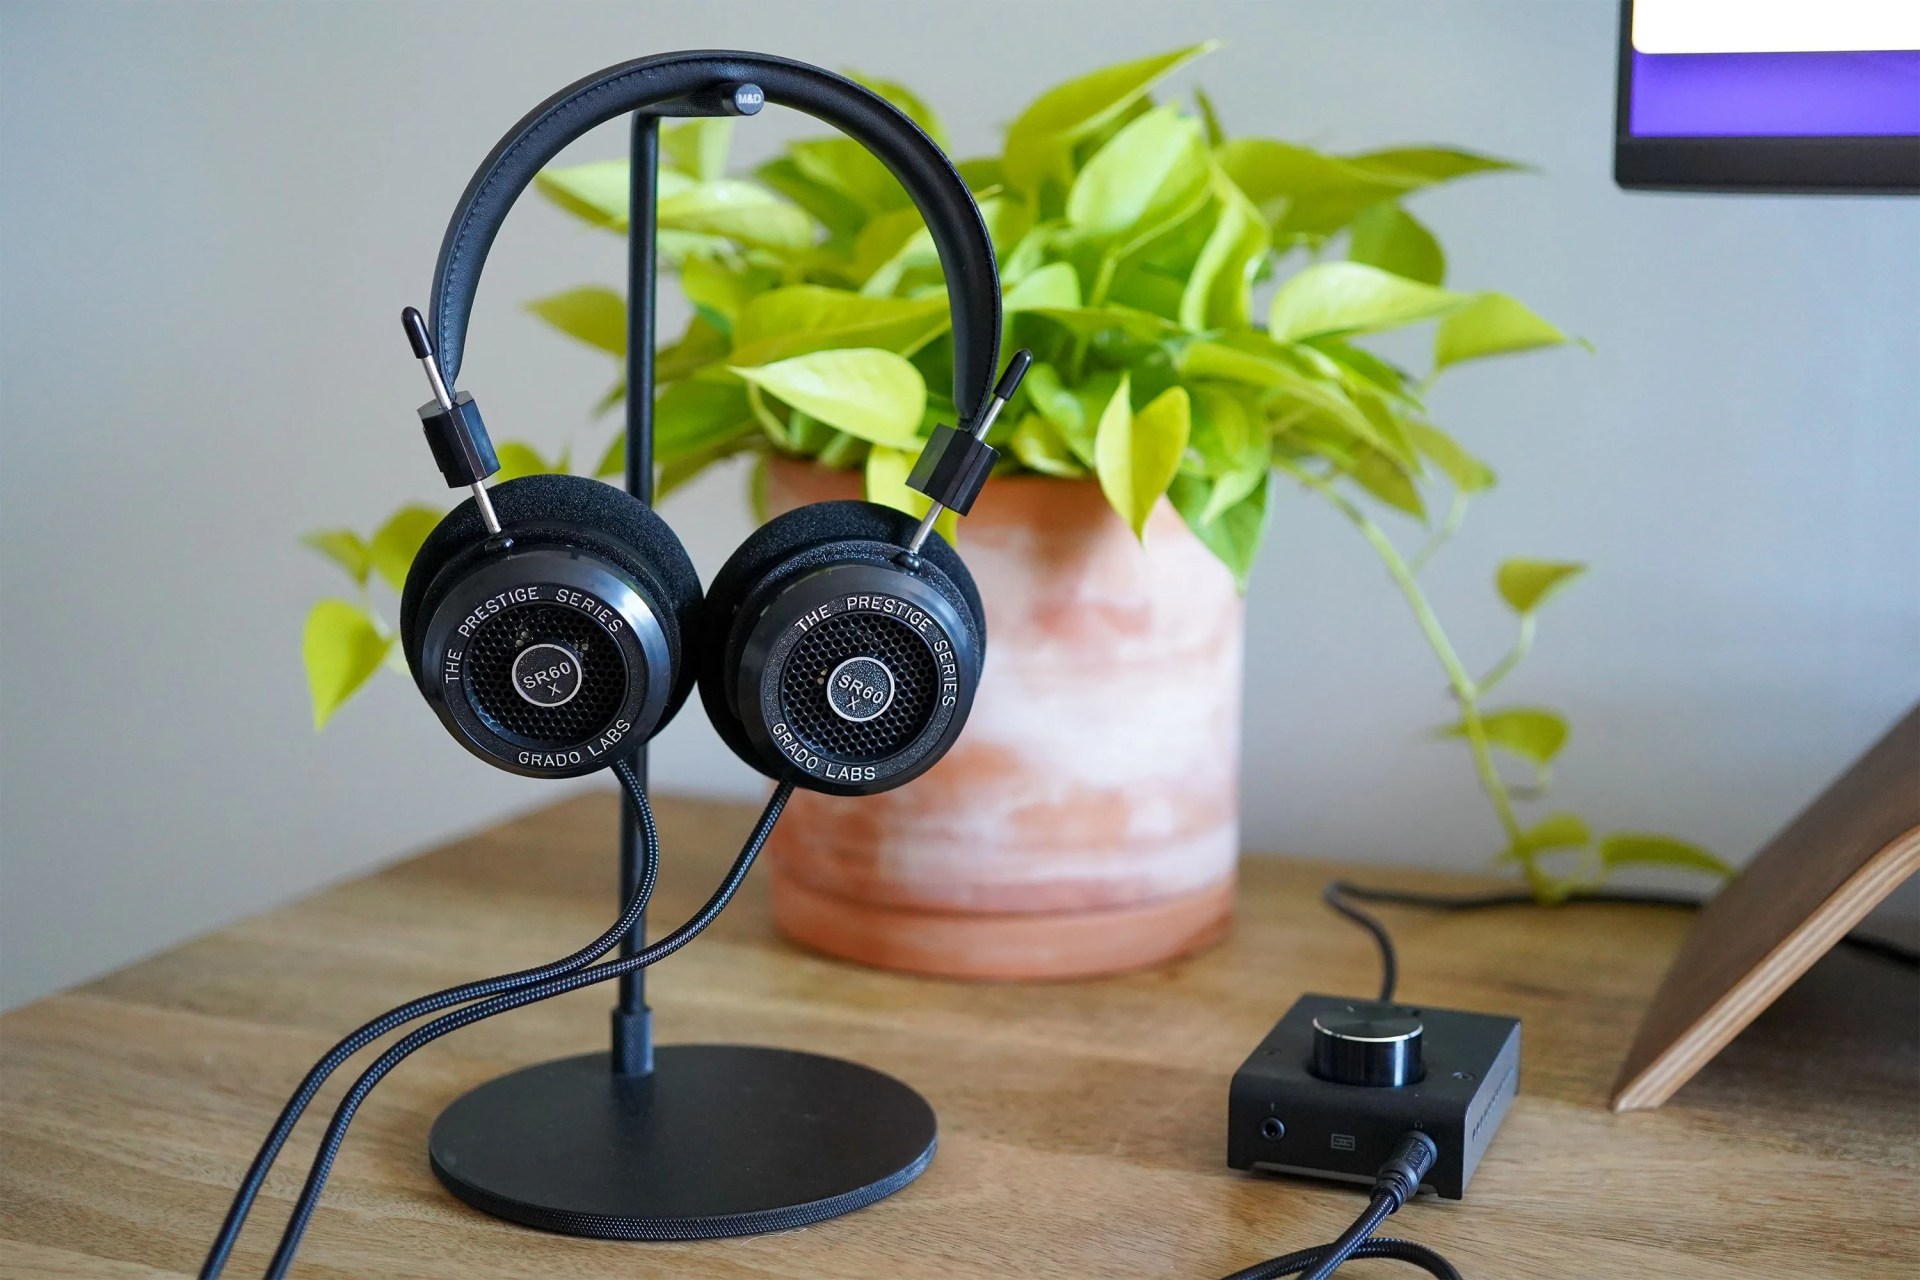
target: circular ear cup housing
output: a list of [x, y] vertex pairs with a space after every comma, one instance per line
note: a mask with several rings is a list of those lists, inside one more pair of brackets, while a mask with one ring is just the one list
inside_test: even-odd
[[489, 492], [504, 533], [490, 538], [471, 498], [448, 514], [421, 545], [401, 595], [401, 640], [417, 685], [456, 739], [481, 758], [509, 771], [537, 777], [576, 777], [606, 766], [658, 732], [685, 701], [694, 677], [684, 647], [697, 625], [701, 594], [696, 573], [676, 537], [651, 508], [620, 489], [583, 477], [538, 474], [506, 482]]
[[985, 648], [984, 612], [970, 574], [946, 542], [932, 537], [914, 562], [903, 551], [917, 521], [876, 503], [845, 501], [815, 504], [782, 515], [755, 532], [723, 566], [706, 598], [697, 665], [702, 698], [712, 722], [730, 749], [758, 771], [807, 789], [839, 795], [868, 795], [904, 784], [943, 756], [964, 725], [979, 679]]

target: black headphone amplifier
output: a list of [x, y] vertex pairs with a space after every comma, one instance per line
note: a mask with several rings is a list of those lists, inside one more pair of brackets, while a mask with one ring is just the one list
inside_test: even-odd
[[1233, 1168], [1300, 1174], [1370, 1184], [1400, 1138], [1412, 1129], [1433, 1138], [1439, 1154], [1422, 1187], [1458, 1200], [1515, 1098], [1520, 1064], [1520, 1024], [1517, 1018], [1307, 993], [1295, 1003], [1232, 1077], [1229, 1104], [1228, 1165]]

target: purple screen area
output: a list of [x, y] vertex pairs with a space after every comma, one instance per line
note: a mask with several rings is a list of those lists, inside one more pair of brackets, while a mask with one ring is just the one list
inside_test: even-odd
[[1639, 136], [1803, 136], [1920, 135], [1920, 51], [1691, 54], [1648, 54], [1633, 52], [1629, 132]]

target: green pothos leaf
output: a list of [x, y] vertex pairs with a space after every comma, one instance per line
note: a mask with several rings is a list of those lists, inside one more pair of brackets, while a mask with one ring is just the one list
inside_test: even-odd
[[1286, 281], [1274, 295], [1269, 318], [1269, 334], [1281, 343], [1328, 335], [1377, 332], [1431, 319], [1463, 306], [1465, 296], [1357, 262], [1325, 262], [1305, 269]]
[[527, 475], [552, 473], [565, 470], [564, 465], [557, 465], [548, 461], [531, 445], [521, 441], [508, 440], [499, 442], [494, 449], [501, 467], [491, 480], [498, 484]]
[[369, 612], [360, 604], [338, 599], [324, 599], [312, 606], [303, 629], [302, 655], [308, 678], [315, 730], [322, 728], [337, 710], [379, 669], [394, 638], [383, 632]]
[[783, 195], [825, 226], [836, 241], [844, 242], [854, 236], [865, 223], [869, 215], [865, 207], [848, 195], [807, 175], [792, 155], [782, 155], [755, 170], [755, 176], [769, 187]]
[[612, 438], [595, 467], [593, 473], [596, 478], [605, 480], [624, 476], [626, 453], [626, 433], [622, 429]]
[[762, 452], [755, 457], [748, 481], [748, 499], [750, 511], [757, 524], [765, 524], [773, 517], [770, 490], [770, 467], [767, 453]]
[[656, 212], [659, 228], [721, 237], [746, 245], [790, 252], [811, 246], [815, 230], [805, 212], [762, 186], [742, 180], [724, 178], [690, 184], [670, 193], [667, 180], [672, 171], [662, 171]]
[[1203, 123], [1205, 140], [1209, 148], [1217, 148], [1225, 142], [1226, 137], [1214, 104], [1209, 96], [1203, 89], [1196, 87], [1193, 92], [1195, 105]]
[[1512, 559], [1501, 563], [1496, 575], [1496, 586], [1502, 598], [1514, 612], [1523, 616], [1533, 613], [1553, 594], [1585, 571], [1585, 564], [1524, 559]]
[[[731, 321], [725, 329], [707, 317], [695, 313], [679, 340], [657, 352], [655, 363], [655, 376], [658, 383], [665, 384], [690, 376], [723, 357], [729, 349]], [[618, 388], [619, 398], [624, 398], [624, 381]]]
[[863, 465], [872, 447], [867, 441], [844, 432], [833, 431], [825, 443], [818, 448], [814, 455], [817, 465], [830, 469], [844, 470]]
[[1395, 202], [1382, 202], [1366, 208], [1351, 224], [1348, 256], [1351, 261], [1367, 264], [1411, 280], [1437, 286], [1444, 281], [1446, 266], [1444, 251], [1431, 231]]
[[1107, 67], [1055, 86], [1030, 104], [1008, 128], [1003, 159], [1005, 181], [1021, 191], [1034, 192], [1048, 179], [1065, 185], [1070, 176], [1068, 167], [1073, 145], [1123, 114], [1146, 94], [1155, 82], [1184, 63], [1217, 47], [1217, 42], [1210, 41], [1154, 56]]
[[1168, 498], [1190, 529], [1233, 573], [1238, 589], [1244, 592], [1268, 522], [1271, 473], [1236, 502], [1208, 519], [1202, 518], [1213, 503], [1213, 494], [1218, 484], [1203, 477], [1182, 474], [1175, 477], [1168, 490]]
[[1010, 436], [1009, 446], [1020, 461], [1034, 471], [1062, 478], [1078, 479], [1087, 476], [1088, 470], [1075, 455], [1060, 430], [1044, 414], [1030, 413], [1022, 417]]
[[1591, 842], [1591, 833], [1585, 821], [1575, 814], [1563, 811], [1550, 814], [1524, 832], [1514, 848], [1508, 851], [1509, 857], [1525, 857], [1558, 850], [1586, 848]]
[[526, 304], [527, 309], [568, 335], [618, 357], [626, 354], [626, 314], [624, 298], [606, 288], [587, 286], [540, 298]]
[[1361, 451], [1349, 473], [1356, 484], [1377, 500], [1418, 520], [1425, 521], [1427, 514], [1424, 501], [1414, 478], [1402, 463], [1378, 448]]
[[1412, 180], [1422, 183], [1442, 182], [1482, 173], [1521, 170], [1524, 166], [1498, 158], [1454, 148], [1423, 147], [1382, 149], [1345, 157], [1347, 162], [1368, 172], [1397, 175], [1400, 180]]
[[630, 164], [625, 159], [543, 170], [535, 179], [536, 189], [561, 208], [592, 225], [623, 232], [628, 222], [630, 195]]
[[1734, 868], [1724, 860], [1700, 846], [1674, 837], [1654, 833], [1616, 832], [1601, 838], [1598, 852], [1603, 866], [1608, 869], [1632, 865], [1663, 866], [1726, 878], [1734, 875]]
[[433, 508], [417, 504], [410, 504], [401, 508], [376, 531], [369, 545], [371, 565], [396, 592], [403, 589], [410, 569], [420, 547], [442, 518], [442, 513]]
[[1048, 264], [1027, 274], [1016, 284], [1007, 290], [1003, 299], [1003, 307], [1008, 312], [1053, 309], [1077, 309], [1081, 307], [1082, 299], [1078, 277], [1071, 263], [1062, 261]]
[[1213, 490], [1199, 517], [1202, 524], [1211, 524], [1257, 489], [1264, 488], [1271, 469], [1268, 460], [1263, 457], [1252, 464], [1225, 472], [1214, 479]]
[[731, 366], [733, 372], [771, 396], [831, 426], [875, 443], [903, 448], [913, 443], [926, 406], [926, 387], [922, 375], [908, 360], [894, 353], [872, 348], [818, 351], [756, 367]]
[[[910, 488], [907, 483], [917, 455], [912, 452], [875, 444], [868, 453], [865, 465], [865, 500], [905, 512], [917, 518], [925, 515], [930, 505], [929, 497]], [[957, 514], [950, 510], [944, 510], [935, 521], [935, 529], [951, 546], [957, 543]]]
[[1124, 373], [1098, 422], [1094, 443], [1096, 473], [1109, 502], [1138, 537], [1144, 541], [1146, 524], [1175, 475], [1190, 432], [1191, 418], [1189, 395], [1183, 386], [1170, 387], [1136, 413], [1129, 408], [1130, 380]]
[[661, 146], [672, 166], [702, 182], [723, 177], [731, 139], [733, 120], [728, 117], [704, 117], [670, 125], [661, 130]]
[[1243, 328], [1250, 322], [1253, 279], [1272, 244], [1267, 224], [1257, 208], [1224, 174], [1215, 173], [1213, 187], [1220, 211], [1188, 275], [1180, 298], [1179, 321], [1184, 328], [1195, 331], [1213, 328]]
[[[1549, 709], [1536, 707], [1514, 707], [1481, 713], [1481, 722], [1489, 743], [1539, 766], [1546, 766], [1558, 755], [1570, 734], [1565, 717]], [[1443, 737], [1466, 738], [1467, 730], [1463, 719], [1439, 731]]]
[[1428, 459], [1445, 474], [1460, 493], [1475, 493], [1491, 487], [1495, 482], [1495, 475], [1489, 466], [1469, 452], [1449, 435], [1428, 423], [1409, 420], [1403, 424], [1419, 453]]
[[1222, 384], [1202, 381], [1188, 385], [1191, 402], [1191, 427], [1188, 453], [1199, 473], [1216, 478], [1231, 472], [1266, 467], [1270, 452], [1267, 426], [1258, 416], [1258, 407], [1246, 393]]
[[604, 417], [614, 409], [624, 403], [626, 392], [626, 381], [622, 379], [612, 386], [591, 409], [591, 416], [597, 419]]
[[364, 539], [352, 530], [340, 528], [312, 532], [302, 535], [301, 540], [303, 544], [318, 552], [344, 569], [357, 585], [365, 586], [371, 566], [370, 550]]
[[1092, 156], [1074, 179], [1066, 204], [1067, 219], [1079, 234], [1097, 241], [1136, 241], [1171, 222], [1206, 196], [1211, 166], [1195, 121], [1170, 104], [1151, 110], [1129, 123]]
[[740, 308], [734, 328], [731, 364], [758, 366], [825, 349], [875, 348], [910, 356], [949, 327], [949, 313], [943, 297], [908, 299], [872, 296], [810, 284], [778, 288], [755, 295]]
[[1436, 331], [1434, 353], [1435, 371], [1463, 361], [1566, 344], [1570, 340], [1566, 334], [1511, 296], [1498, 293], [1480, 293], [1441, 322]]
[[911, 119], [941, 148], [948, 146], [946, 132], [937, 114], [921, 97], [905, 86], [889, 79], [871, 76], [855, 71], [848, 71], [848, 76], [888, 101]]

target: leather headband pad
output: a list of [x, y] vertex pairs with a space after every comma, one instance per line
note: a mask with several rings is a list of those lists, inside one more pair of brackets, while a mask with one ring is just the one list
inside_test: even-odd
[[431, 322], [444, 377], [453, 386], [460, 367], [467, 328], [484, 260], [513, 203], [535, 176], [569, 144], [598, 125], [624, 114], [684, 97], [722, 82], [757, 83], [769, 102], [795, 108], [843, 131], [879, 158], [907, 190], [931, 231], [946, 277], [953, 323], [955, 402], [964, 425], [985, 405], [998, 371], [1001, 299], [992, 245], [976, 203], [949, 159], [909, 118], [864, 86], [815, 66], [774, 56], [728, 51], [684, 51], [638, 59], [599, 71], [560, 91], [521, 120], [497, 144], [472, 178], [445, 232], [433, 287]]

